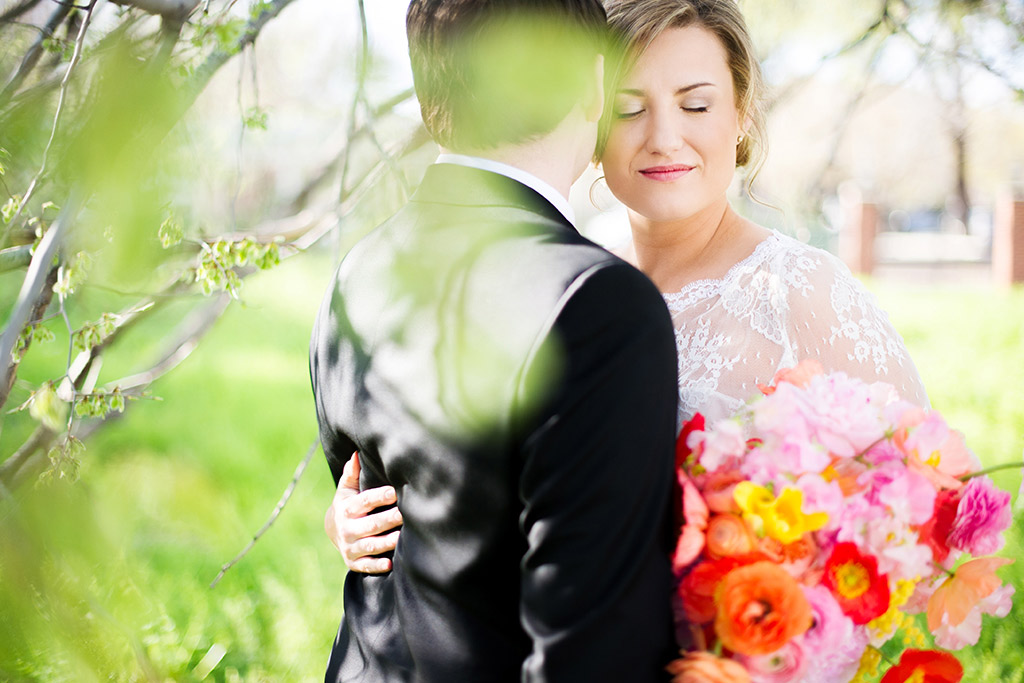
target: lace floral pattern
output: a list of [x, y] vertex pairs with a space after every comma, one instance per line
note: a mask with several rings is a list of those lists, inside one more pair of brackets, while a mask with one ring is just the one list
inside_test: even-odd
[[835, 256], [775, 232], [760, 243], [750, 255], [733, 266], [722, 279], [694, 281], [679, 291], [663, 295], [675, 322], [679, 360], [680, 416], [683, 421], [699, 411], [711, 420], [726, 417], [757, 392], [757, 384], [770, 382], [777, 371], [809, 358], [818, 359], [827, 371], [842, 371], [870, 382], [882, 381], [893, 385], [904, 399], [927, 407], [927, 396], [903, 342], [874, 298]]

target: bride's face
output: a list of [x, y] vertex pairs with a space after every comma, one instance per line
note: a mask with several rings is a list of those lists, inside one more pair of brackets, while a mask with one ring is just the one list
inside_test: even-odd
[[735, 102], [733, 82], [725, 50], [717, 36], [702, 27], [669, 28], [657, 36], [641, 56], [615, 96], [614, 117], [602, 162], [607, 184], [615, 196], [633, 211], [655, 222], [687, 219], [724, 200], [735, 169], [737, 140], [742, 131]]

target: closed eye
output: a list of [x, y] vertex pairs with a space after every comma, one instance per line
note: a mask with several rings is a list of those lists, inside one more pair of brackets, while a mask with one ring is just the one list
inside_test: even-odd
[[681, 107], [684, 111], [692, 113], [706, 113], [710, 110], [708, 106], [702, 106], [700, 107]]
[[627, 120], [634, 119], [644, 112], [644, 110], [635, 110], [633, 111], [624, 111], [615, 113], [615, 118], [621, 120]]

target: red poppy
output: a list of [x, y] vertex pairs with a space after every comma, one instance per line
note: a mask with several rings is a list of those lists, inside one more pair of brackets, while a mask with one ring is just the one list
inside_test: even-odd
[[932, 551], [935, 562], [941, 562], [946, 559], [950, 551], [947, 541], [956, 515], [961, 493], [960, 491], [942, 490], [936, 495], [933, 517], [919, 528], [919, 537]]
[[959, 661], [950, 653], [939, 651], [925, 651], [909, 649], [902, 653], [900, 661], [886, 672], [879, 683], [957, 683], [963, 678], [963, 668]]
[[686, 459], [691, 455], [692, 451], [687, 444], [688, 437], [691, 433], [699, 431], [705, 431], [705, 417], [700, 413], [696, 413], [690, 420], [685, 423], [677, 439], [676, 448], [676, 467], [682, 467], [685, 463]]
[[822, 583], [828, 587], [846, 615], [857, 624], [865, 624], [885, 613], [890, 605], [890, 592], [887, 577], [878, 573], [877, 562], [874, 557], [861, 553], [855, 544], [847, 542], [837, 544], [826, 564]]

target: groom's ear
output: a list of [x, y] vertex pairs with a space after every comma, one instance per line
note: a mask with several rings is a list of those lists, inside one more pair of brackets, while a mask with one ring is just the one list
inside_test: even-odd
[[604, 90], [604, 56], [599, 54], [595, 59], [594, 66], [589, 78], [588, 86], [585, 91], [585, 99], [583, 103], [583, 110], [587, 121], [592, 123], [600, 120], [605, 105]]

